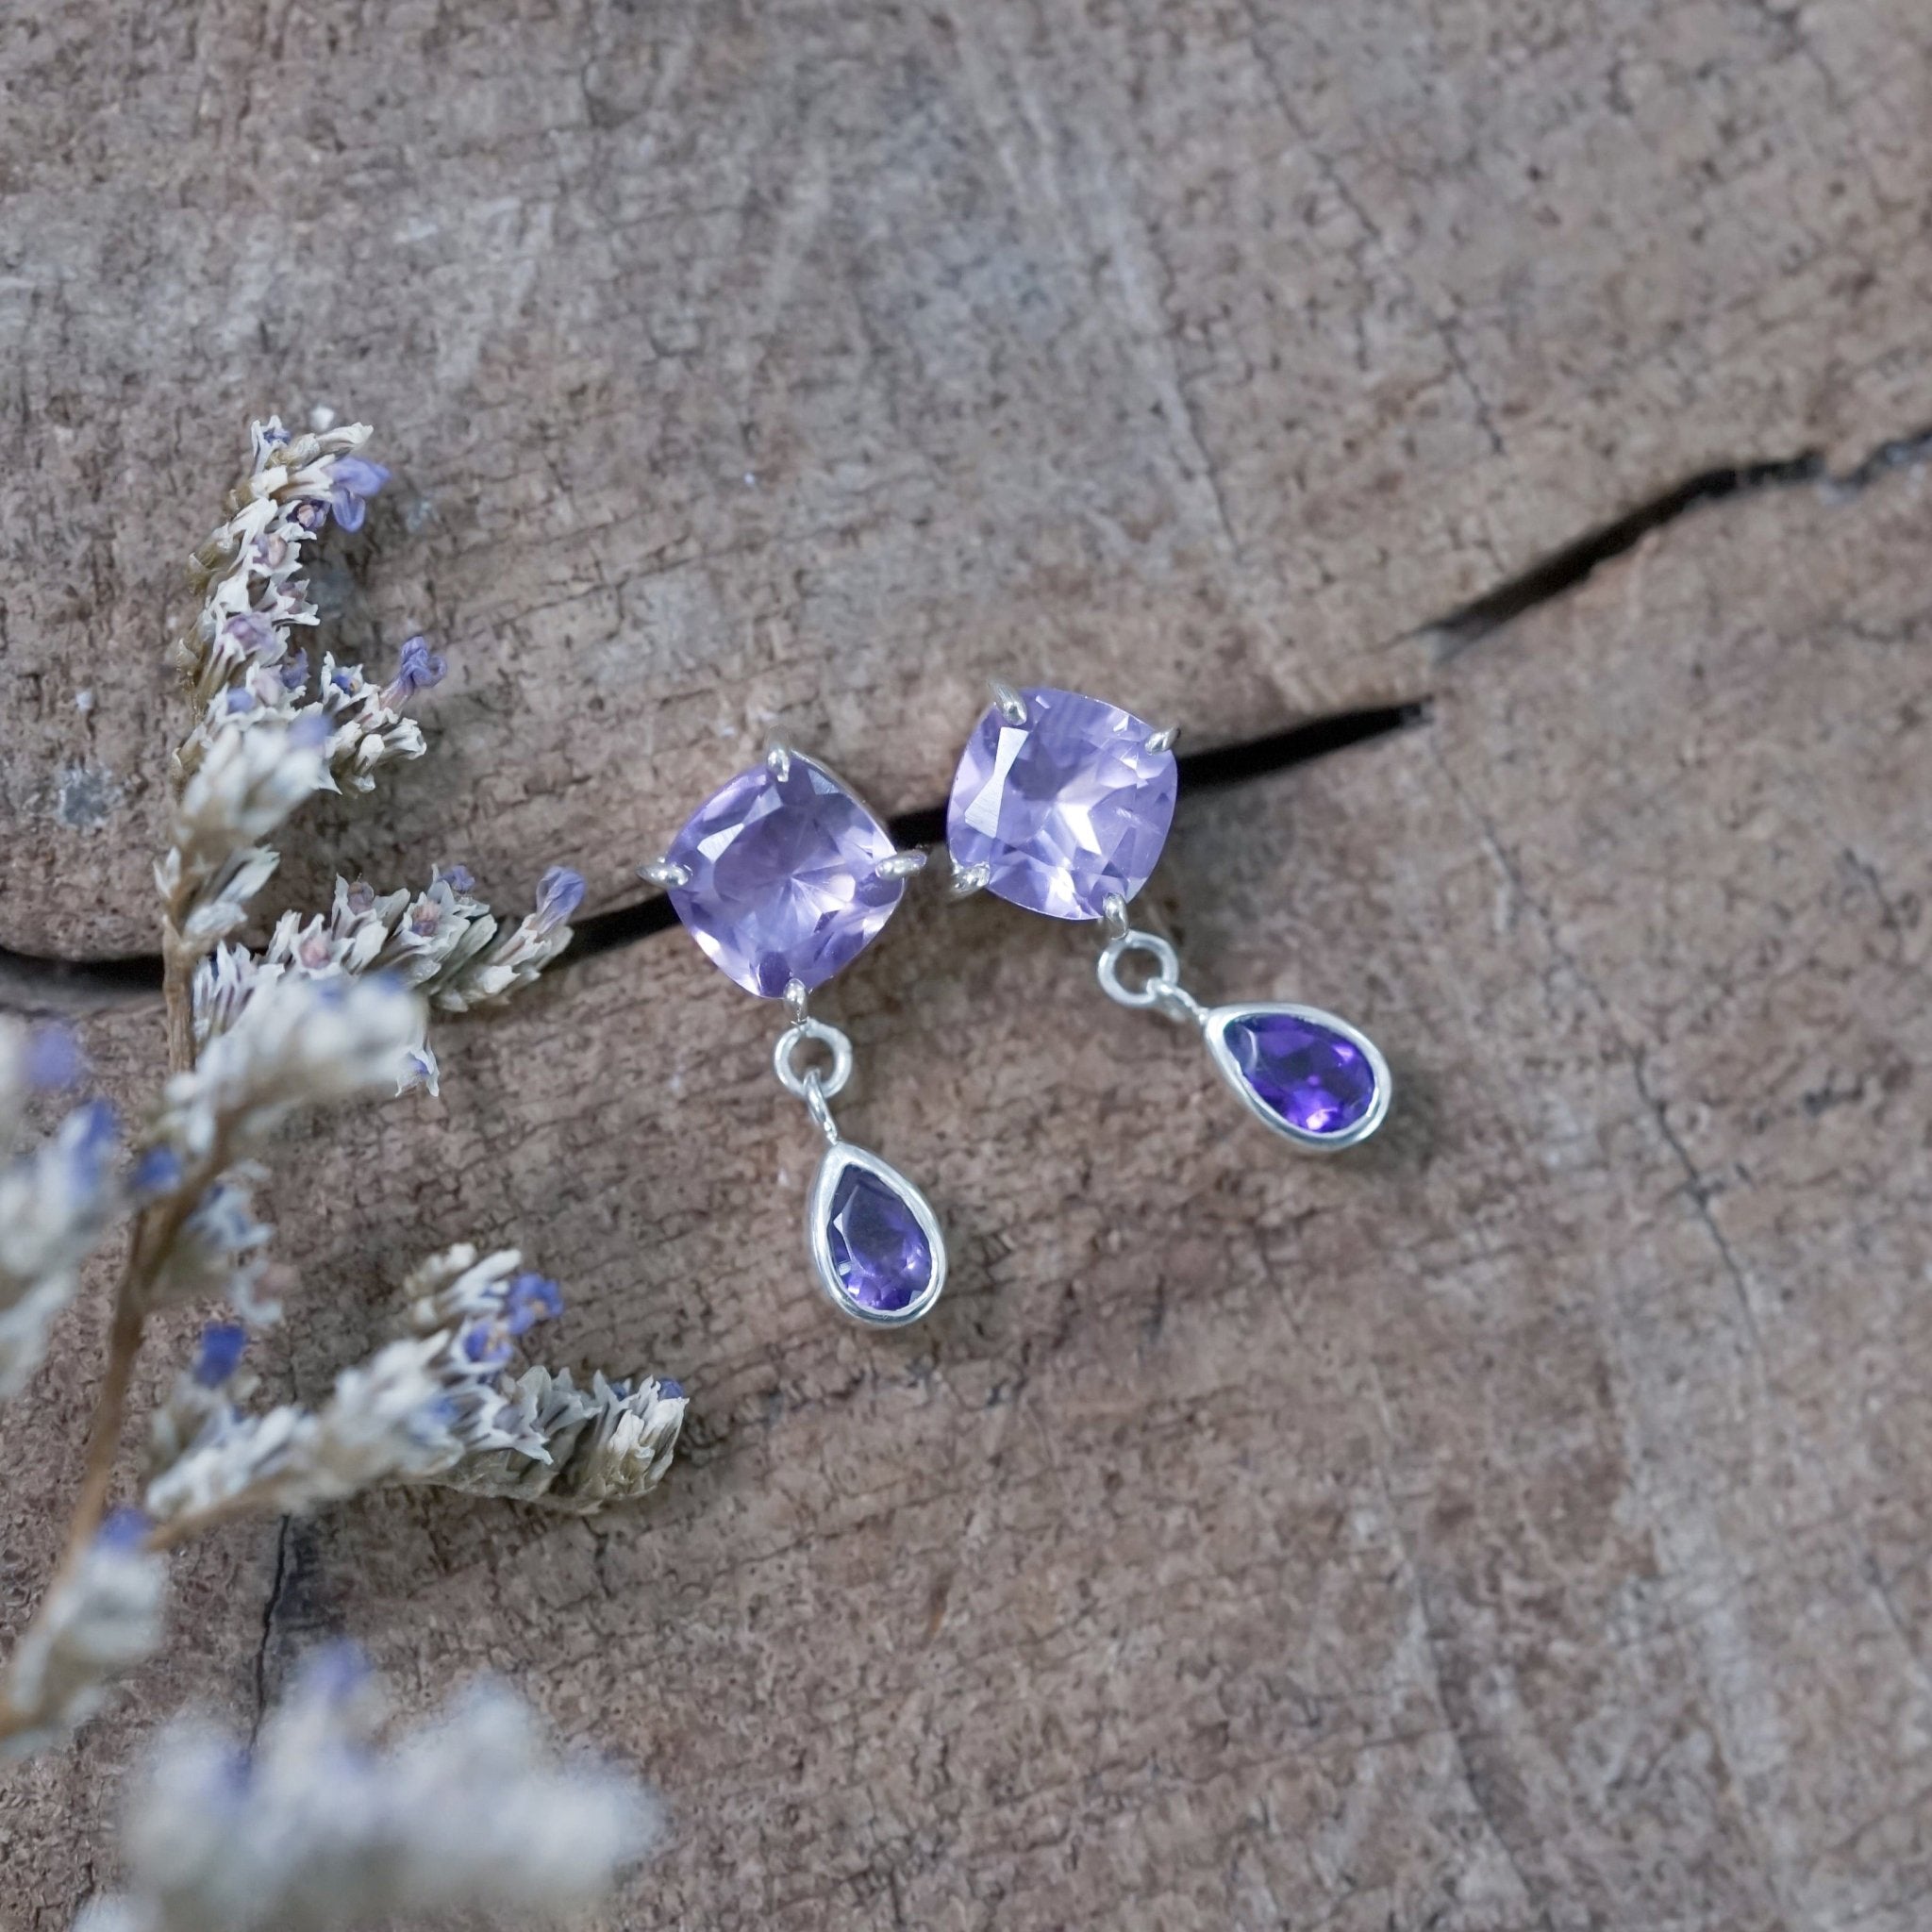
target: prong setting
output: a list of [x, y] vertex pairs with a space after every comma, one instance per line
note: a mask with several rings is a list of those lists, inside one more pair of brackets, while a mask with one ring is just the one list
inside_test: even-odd
[[660, 858], [643, 863], [637, 868], [639, 874], [648, 882], [662, 889], [677, 889], [690, 885], [691, 874], [684, 865], [664, 858]]
[[897, 851], [878, 863], [874, 870], [875, 876], [886, 879], [905, 879], [922, 872], [927, 864], [929, 856], [925, 850], [919, 848]]
[[1150, 752], [1160, 753], [1173, 751], [1181, 728], [1177, 725], [1170, 725], [1155, 732], [1146, 741], [1146, 747]]
[[962, 899], [983, 891], [991, 881], [991, 866], [983, 862], [962, 867], [954, 860], [947, 888], [948, 895], [954, 899]]
[[791, 757], [788, 748], [781, 744], [774, 743], [768, 748], [765, 758], [766, 766], [781, 784], [788, 779], [791, 772]]
[[1024, 725], [1027, 721], [1027, 711], [1024, 701], [1015, 688], [1002, 680], [994, 679], [989, 683], [994, 706], [1007, 724], [1014, 725]]

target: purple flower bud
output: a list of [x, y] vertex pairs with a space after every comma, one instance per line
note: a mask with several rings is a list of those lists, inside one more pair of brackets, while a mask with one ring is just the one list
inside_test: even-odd
[[365, 1656], [358, 1645], [343, 1639], [322, 1645], [305, 1657], [298, 1678], [298, 1694], [313, 1695], [330, 1703], [341, 1703], [358, 1693], [369, 1681], [370, 1671]]
[[365, 881], [358, 880], [356, 884], [350, 887], [345, 895], [345, 902], [348, 909], [358, 916], [368, 914], [375, 907], [376, 896], [374, 888]]
[[35, 1029], [28, 1040], [25, 1063], [25, 1079], [30, 1088], [42, 1091], [64, 1090], [75, 1084], [86, 1072], [86, 1062], [70, 1032], [58, 1024], [44, 1024]]
[[384, 466], [356, 455], [344, 455], [336, 459], [333, 472], [335, 487], [365, 499], [378, 493], [391, 478], [391, 472]]
[[658, 1377], [657, 1381], [658, 1393], [660, 1399], [668, 1401], [684, 1399], [685, 1394], [684, 1387], [677, 1379], [669, 1377]]
[[305, 688], [308, 677], [308, 657], [306, 649], [298, 649], [288, 656], [278, 669], [281, 680], [286, 689], [292, 692], [298, 692]]
[[240, 1324], [214, 1323], [204, 1325], [192, 1373], [194, 1380], [205, 1388], [215, 1389], [225, 1384], [233, 1374], [242, 1357], [246, 1342], [246, 1332]]
[[330, 735], [330, 725], [327, 718], [320, 709], [311, 709], [299, 713], [290, 728], [290, 743], [303, 749], [318, 749], [325, 744]]
[[269, 652], [278, 641], [275, 625], [266, 614], [258, 610], [247, 610], [231, 617], [223, 627], [225, 636], [240, 650], [247, 655], [259, 656]]
[[171, 1191], [179, 1185], [182, 1177], [182, 1165], [177, 1156], [168, 1147], [153, 1146], [143, 1151], [135, 1163], [130, 1178], [131, 1187], [137, 1195], [145, 1199]]
[[72, 1147], [75, 1185], [89, 1192], [98, 1186], [118, 1141], [118, 1121], [113, 1108], [104, 1100], [97, 1099], [86, 1103], [70, 1116], [70, 1124], [77, 1124], [77, 1134]]
[[547, 932], [569, 921], [582, 903], [586, 891], [585, 882], [580, 874], [567, 868], [555, 865], [546, 871], [540, 881], [535, 905], [535, 920], [539, 932]]
[[392, 709], [419, 691], [432, 687], [442, 679], [447, 670], [445, 658], [430, 651], [424, 637], [416, 635], [406, 640], [402, 645], [397, 675], [383, 692], [383, 703]]
[[366, 499], [377, 493], [389, 480], [390, 472], [380, 465], [354, 456], [345, 456], [336, 459], [328, 506], [342, 529], [352, 532], [360, 528], [364, 520]]
[[524, 1273], [513, 1277], [508, 1284], [505, 1298], [508, 1329], [511, 1335], [521, 1336], [541, 1322], [557, 1318], [562, 1312], [563, 1301], [558, 1283], [534, 1273]]
[[96, 1530], [94, 1540], [96, 1547], [130, 1554], [139, 1550], [145, 1541], [152, 1527], [151, 1520], [140, 1508], [125, 1506], [110, 1510]]
[[497, 1367], [508, 1361], [513, 1352], [510, 1342], [497, 1332], [495, 1324], [488, 1322], [477, 1322], [467, 1325], [458, 1337], [458, 1346], [469, 1361], [482, 1367]]
[[244, 689], [237, 688], [225, 692], [224, 706], [227, 715], [240, 715], [247, 713], [256, 708], [257, 701], [252, 692]]
[[440, 881], [448, 884], [454, 892], [468, 894], [474, 891], [475, 884], [474, 875], [465, 864], [457, 863], [441, 869], [435, 874], [433, 882]]
[[122, 1507], [109, 1512], [96, 1532], [95, 1541], [99, 1546], [117, 1550], [132, 1551], [143, 1542], [151, 1527], [150, 1519], [137, 1507]]

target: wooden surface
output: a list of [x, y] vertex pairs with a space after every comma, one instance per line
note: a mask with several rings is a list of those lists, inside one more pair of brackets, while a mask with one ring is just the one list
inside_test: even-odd
[[[1912, 465], [1868, 465], [1856, 488], [1768, 483], [1684, 515], [1460, 650], [1427, 626], [1707, 472], [1817, 453], [1840, 474], [1932, 424], [1932, 31], [1908, 4], [1099, 6], [147, 10], [97, 0], [0, 27], [0, 318], [10, 448], [0, 484], [0, 660], [6, 678], [0, 948], [75, 959], [148, 949], [165, 619], [248, 410], [325, 401], [379, 419], [399, 485], [330, 588], [358, 641], [427, 623], [458, 663], [391, 811], [316, 827], [383, 879], [464, 856], [506, 896], [554, 858], [581, 862], [606, 908], [693, 798], [776, 732], [824, 754], [892, 810], [937, 801], [989, 670], [1089, 685], [1222, 742], [1328, 710], [1427, 695], [1427, 723], [1184, 805], [1148, 910], [1167, 922], [1204, 996], [1307, 996], [1369, 1026], [1402, 1082], [1385, 1134], [1344, 1161], [1294, 1162], [1249, 1126], [1181, 1034], [1099, 998], [1087, 934], [921, 892], [825, 1004], [861, 1055], [841, 1120], [927, 1184], [954, 1237], [957, 1277], [921, 1332], [883, 1342], [830, 1320], [794, 1257], [811, 1132], [768, 1077], [769, 1021], [671, 932], [577, 964], [504, 1021], [444, 1033], [445, 1096], [295, 1139], [277, 1214], [310, 1279], [285, 1367], [299, 1391], [362, 1344], [403, 1259], [443, 1239], [519, 1240], [573, 1294], [563, 1351], [688, 1379], [691, 1455], [653, 1507], [585, 1527], [444, 1497], [381, 1499], [290, 1530], [236, 1529], [181, 1564], [182, 1645], [80, 1749], [0, 1778], [0, 1924], [57, 1928], [107, 1872], [111, 1784], [156, 1710], [192, 1695], [245, 1719], [308, 1641], [356, 1634], [419, 1703], [486, 1665], [662, 1787], [675, 1837], [608, 1923], [709, 1927], [1335, 1927], [1362, 1932], [1922, 1932], [1932, 1890], [1932, 1361], [1926, 484]], [[0, 1607], [17, 1621], [42, 1574], [99, 1342], [92, 1308], [70, 1320], [42, 1405], [8, 1411]], [[158, 1016], [135, 1003], [85, 1023], [109, 1087], [132, 1094], [159, 1053]]]

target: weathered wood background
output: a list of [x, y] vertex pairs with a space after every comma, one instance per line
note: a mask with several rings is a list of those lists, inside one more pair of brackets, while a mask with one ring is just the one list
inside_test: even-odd
[[[586, 1528], [451, 1499], [384, 1499], [291, 1528], [239, 1527], [181, 1564], [176, 1653], [77, 1748], [0, 1776], [0, 1925], [56, 1929], [111, 1872], [111, 1790], [158, 1711], [195, 1697], [244, 1722], [318, 1635], [359, 1637], [416, 1704], [487, 1666], [662, 1788], [675, 1836], [608, 1923], [700, 1928], [1338, 1927], [1356, 1932], [1921, 1932], [1932, 1915], [1932, 1168], [1927, 1133], [1932, 582], [1917, 440], [1932, 418], [1932, 17], [1914, 0], [1379, 0], [361, 6], [58, 0], [0, 18], [0, 940], [13, 1005], [75, 1004], [108, 1088], [138, 1095], [161, 1053], [156, 1008], [46, 964], [150, 953], [159, 761], [177, 716], [159, 652], [249, 413], [325, 404], [375, 420], [397, 485], [324, 585], [358, 648], [427, 627], [455, 668], [426, 708], [437, 746], [367, 813], [316, 819], [296, 889], [339, 864], [392, 884], [460, 856], [502, 900], [567, 858], [608, 910], [694, 799], [776, 734], [825, 755], [892, 811], [936, 803], [990, 672], [1102, 691], [1210, 744], [1252, 741], [1306, 718], [1426, 698], [1424, 723], [1185, 804], [1151, 902], [1208, 996], [1298, 994], [1354, 1014], [1389, 1047], [1403, 1091], [1385, 1135], [1344, 1162], [1297, 1164], [1247, 1125], [1182, 1036], [1098, 997], [1087, 935], [921, 892], [830, 1001], [863, 1056], [843, 1119], [928, 1184], [955, 1234], [957, 1279], [920, 1333], [882, 1341], [834, 1322], [801, 1277], [795, 1226], [812, 1136], [766, 1071], [772, 1023], [670, 932], [584, 959], [499, 1023], [444, 1033], [445, 1094], [291, 1140], [278, 1215], [308, 1279], [275, 1376], [308, 1391], [367, 1339], [404, 1260], [444, 1240], [517, 1241], [571, 1290], [563, 1352], [681, 1374], [694, 1395], [689, 1457], [652, 1507]], [[37, 1591], [73, 1474], [100, 1323], [71, 1317], [43, 1397], [1, 1415], [0, 1613], [16, 1627]]]

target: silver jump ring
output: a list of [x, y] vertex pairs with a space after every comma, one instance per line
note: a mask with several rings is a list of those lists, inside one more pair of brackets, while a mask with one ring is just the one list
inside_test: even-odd
[[[853, 1068], [853, 1050], [848, 1037], [837, 1027], [808, 1017], [784, 1030], [774, 1045], [773, 1062], [774, 1074], [787, 1091], [812, 1106], [815, 1092], [821, 1105], [838, 1095], [848, 1083]], [[801, 1074], [792, 1064], [797, 1048], [808, 1040], [824, 1045], [832, 1057], [829, 1072]]]
[[[1109, 998], [1125, 1007], [1141, 1010], [1165, 1004], [1164, 996], [1177, 990], [1179, 964], [1177, 952], [1168, 941], [1156, 934], [1131, 930], [1108, 941], [1099, 956], [1096, 972], [1101, 987]], [[1117, 972], [1123, 957], [1137, 952], [1146, 953], [1155, 960], [1156, 970], [1142, 986], [1135, 990], [1123, 984]]]

